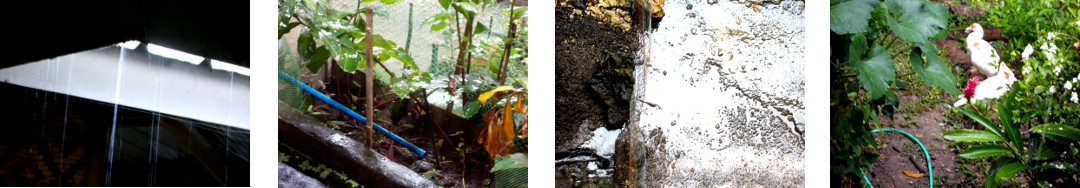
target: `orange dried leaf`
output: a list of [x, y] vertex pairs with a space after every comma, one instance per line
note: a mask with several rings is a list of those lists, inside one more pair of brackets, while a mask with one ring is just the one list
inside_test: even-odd
[[909, 172], [911, 171], [902, 170], [903, 173], [910, 177], [916, 178], [920, 178], [924, 176], [924, 174], [923, 173]]

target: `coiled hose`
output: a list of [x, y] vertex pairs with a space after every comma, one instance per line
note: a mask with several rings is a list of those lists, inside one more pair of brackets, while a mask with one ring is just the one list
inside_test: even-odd
[[[279, 70], [279, 76], [292, 83], [300, 87], [305, 91], [336, 108], [357, 119], [362, 122], [366, 123], [367, 119], [363, 116], [337, 102], [331, 99], [327, 96], [317, 91], [303, 83], [299, 82], [294, 78], [290, 76], [283, 71]], [[378, 125], [373, 123], [374, 128], [391, 139], [395, 142], [400, 144], [422, 157], [427, 153], [425, 151]]]
[[[872, 133], [887, 132], [896, 132], [900, 133], [904, 135], [915, 142], [921, 148], [925, 155], [927, 163], [928, 172], [930, 188], [933, 188], [933, 173], [932, 164], [928, 152], [924, 146], [917, 138], [903, 131], [895, 129], [887, 128], [878, 129], [872, 130]], [[873, 186], [867, 177], [865, 172], [860, 168], [860, 170], [863, 174], [863, 177], [866, 182], [866, 184], [873, 188]]]

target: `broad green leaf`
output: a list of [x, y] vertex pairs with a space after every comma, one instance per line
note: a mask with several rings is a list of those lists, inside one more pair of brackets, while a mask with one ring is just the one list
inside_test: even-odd
[[315, 53], [310, 60], [306, 62], [305, 67], [306, 67], [312, 72], [318, 72], [319, 69], [326, 63], [330, 56], [330, 52], [324, 47], [320, 47], [316, 48]]
[[968, 108], [957, 108], [958, 111], [971, 118], [977, 122], [989, 131], [993, 133], [1003, 139], [1005, 136], [996, 128], [996, 124], [981, 114], [972, 110]]
[[[933, 44], [924, 44], [917, 48], [913, 48], [910, 54], [909, 61], [915, 71], [925, 83], [940, 88], [953, 95], [959, 94], [955, 85], [956, 81], [953, 80], [954, 77], [949, 67], [940, 58], [937, 54], [928, 53], [929, 49], [935, 49], [932, 51], [937, 51]], [[924, 53], [926, 61], [923, 61], [923, 57]]]
[[[1033, 148], [1029, 148], [1029, 150], [1033, 150], [1030, 157], [1034, 160], [1048, 160], [1060, 156], [1065, 150], [1063, 147], [1054, 143], [1050, 143], [1042, 142], [1038, 146]], [[1038, 141], [1031, 141], [1034, 142], [1040, 142]]]
[[868, 28], [868, 21], [871, 17], [870, 15], [873, 8], [880, 2], [877, 0], [832, 0], [830, 3], [830, 29], [834, 32], [841, 35], [845, 34], [866, 32]]
[[940, 19], [940, 16], [930, 13], [940, 11], [938, 10], [931, 11], [930, 9], [944, 9], [945, 7], [939, 4], [922, 0], [886, 0], [885, 2], [891, 14], [887, 14], [886, 18], [886, 22], [889, 27], [896, 35], [902, 39], [916, 43], [929, 43], [929, 38], [938, 34], [947, 26], [945, 19]]
[[1027, 166], [1021, 163], [1010, 163], [999, 168], [995, 176], [996, 178], [1003, 179], [1007, 179], [1012, 177], [1019, 172], [1028, 168]]
[[517, 8], [513, 9], [513, 14], [514, 12], [513, 18], [514, 20], [518, 20], [522, 18], [523, 17], [527, 16], [527, 13], [528, 7], [519, 7], [521, 8]]
[[1070, 126], [1061, 125], [1061, 124], [1052, 123], [1050, 124], [1045, 124], [1033, 127], [1028, 131], [1032, 132], [1050, 136], [1056, 136], [1063, 137], [1071, 139], [1075, 141], [1080, 141], [1080, 129], [1075, 128]]
[[1002, 98], [1001, 102], [998, 103], [998, 117], [1001, 124], [1007, 140], [1016, 148], [1018, 149], [1019, 153], [1025, 153], [1023, 148], [1023, 144], [1021, 136], [1018, 127], [1014, 125], [1013, 120], [1013, 112], [1009, 98], [1010, 99], [1013, 95], [1006, 93]]
[[351, 53], [346, 53], [341, 55], [341, 60], [339, 63], [344, 72], [352, 73], [353, 72], [359, 68], [366, 68], [366, 62], [361, 62], [360, 54], [356, 53], [357, 52], [353, 52]]
[[397, 3], [401, 0], [380, 0], [381, 3], [388, 5], [392, 5]]
[[487, 99], [491, 98], [494, 94], [498, 92], [510, 90], [511, 91], [516, 91], [516, 89], [510, 86], [501, 86], [486, 92], [482, 94], [477, 99], [483, 103], [486, 103]]
[[327, 10], [329, 15], [327, 16], [330, 18], [337, 19], [341, 19], [348, 16], [355, 15], [356, 13], [354, 12], [342, 11], [331, 8]]
[[460, 2], [455, 2], [452, 4], [456, 11], [460, 12], [460, 13], [464, 14], [467, 19], [470, 19], [474, 17], [478, 9], [478, 5], [472, 2], [464, 1]]
[[301, 58], [306, 62], [310, 59], [312, 55], [313, 55], [317, 45], [313, 39], [309, 29], [305, 27], [306, 28], [302, 28], [301, 32], [297, 40], [297, 51]]
[[997, 174], [1000, 173], [1004, 166], [1011, 164], [1018, 163], [1016, 159], [1012, 157], [1000, 157], [994, 160], [987, 175], [984, 181], [984, 186], [989, 188], [992, 187], [996, 187], [1002, 183], [1006, 179], [1002, 178], [997, 178]]
[[848, 47], [848, 63], [852, 65], [862, 62], [862, 57], [865, 56], [869, 46], [867, 41], [865, 35], [861, 33], [857, 33], [850, 37], [851, 42]]
[[871, 95], [872, 99], [876, 99], [884, 96], [886, 92], [890, 92], [890, 86], [895, 80], [895, 65], [893, 62], [891, 57], [884, 47], [878, 45], [874, 45], [870, 52], [870, 59], [856, 63], [851, 66], [858, 71], [857, 77], [863, 86]]
[[409, 68], [412, 70], [419, 70], [418, 66], [415, 64], [413, 59], [404, 48], [399, 47], [392, 51], [391, 56], [405, 64], [407, 68]]
[[499, 156], [495, 157], [494, 161], [495, 163], [490, 172], [494, 172], [502, 170], [521, 168], [525, 168], [528, 167], [528, 154], [519, 153], [515, 153], [507, 156]]
[[[357, 28], [357, 31], [361, 33], [366, 33], [366, 25], [365, 16], [360, 16], [355, 19], [353, 23], [353, 27]], [[361, 37], [356, 37], [359, 38], [363, 38]]]
[[481, 103], [477, 101], [468, 101], [464, 107], [462, 116], [467, 118], [471, 117], [477, 113], [482, 107]]
[[488, 32], [489, 30], [489, 29], [485, 24], [481, 23], [476, 23], [476, 29], [474, 33], [474, 35], [480, 34], [481, 33]]
[[946, 132], [943, 136], [946, 139], [954, 141], [963, 142], [982, 142], [1001, 141], [1005, 141], [1003, 138], [991, 132], [978, 130], [966, 129], [955, 130]]
[[440, 23], [435, 24], [430, 27], [430, 31], [439, 31], [445, 28], [448, 24], [444, 22], [440, 22]]
[[991, 144], [984, 145], [979, 145], [973, 146], [964, 151], [957, 156], [972, 159], [998, 155], [1008, 153], [1012, 151], [1010, 148], [1004, 146]]
[[299, 22], [292, 22], [287, 24], [281, 23], [285, 25], [279, 25], [279, 32], [278, 39], [280, 39], [283, 35], [287, 33], [295, 27], [299, 25]]
[[445, 10], [449, 9], [450, 5], [454, 0], [439, 0], [439, 2], [440, 6], [444, 8], [444, 10]]

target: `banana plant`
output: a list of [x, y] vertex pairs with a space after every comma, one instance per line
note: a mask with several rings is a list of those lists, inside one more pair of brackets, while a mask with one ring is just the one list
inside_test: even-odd
[[961, 129], [949, 131], [944, 134], [945, 139], [960, 142], [973, 142], [977, 144], [960, 153], [958, 156], [970, 159], [993, 158], [993, 162], [984, 181], [984, 187], [996, 187], [1002, 184], [1007, 179], [1020, 175], [1025, 175], [1032, 178], [1032, 187], [1045, 187], [1052, 186], [1052, 181], [1045, 179], [1038, 179], [1036, 175], [1042, 171], [1063, 171], [1070, 174], [1074, 174], [1080, 172], [1074, 164], [1052, 160], [1066, 152], [1067, 146], [1080, 141], [1080, 129], [1056, 123], [1048, 123], [1032, 127], [1026, 131], [1033, 134], [1026, 140], [1027, 146], [1020, 130], [1019, 122], [1029, 122], [1020, 120], [1018, 116], [1017, 102], [1014, 90], [1001, 97], [997, 104], [997, 123], [977, 111], [967, 108], [961, 108], [955, 109], [973, 120], [983, 127], [983, 130], [969, 129]]

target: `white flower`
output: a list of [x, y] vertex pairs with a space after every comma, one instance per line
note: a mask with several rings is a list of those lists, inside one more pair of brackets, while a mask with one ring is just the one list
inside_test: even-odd
[[1023, 69], [1022, 72], [1024, 75], [1028, 75], [1030, 71], [1029, 70], [1031, 69], [1026, 66], [1021, 69]]
[[1057, 35], [1053, 32], [1049, 32], [1047, 36], [1047, 40], [1052, 40], [1052, 38], [1053, 38]]
[[1076, 92], [1072, 92], [1072, 94], [1070, 100], [1074, 103], [1078, 103], [1078, 97]]
[[1059, 76], [1060, 73], [1062, 69], [1060, 65], [1059, 66], [1055, 66], [1054, 70], [1053, 71], [1055, 75], [1055, 76]]
[[1080, 26], [1080, 20], [1076, 21], [1078, 22], [1074, 22], [1078, 25], [1079, 28]]
[[1049, 90], [1050, 95], [1051, 94], [1055, 93], [1056, 89], [1055, 91], [1055, 86], [1051, 86]]
[[1039, 48], [1044, 51], [1048, 50], [1048, 45], [1049, 44], [1045, 43]]
[[1066, 83], [1064, 85], [1063, 89], [1070, 89], [1072, 88], [1072, 84], [1071, 81], [1066, 81]]
[[1029, 43], [1025, 48], [1023, 52], [1022, 53], [1022, 58], [1025, 60], [1033, 53], [1033, 49], [1031, 45]]

